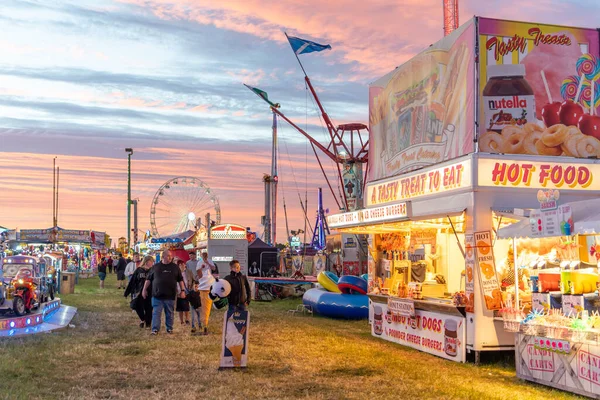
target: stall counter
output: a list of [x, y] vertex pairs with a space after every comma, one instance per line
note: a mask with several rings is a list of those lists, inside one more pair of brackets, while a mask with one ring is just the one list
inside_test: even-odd
[[578, 394], [594, 398], [600, 399], [600, 347], [597, 343], [591, 344], [554, 339], [515, 333], [516, 343], [516, 366], [517, 376], [522, 379]]
[[[466, 358], [466, 321], [463, 307], [458, 308], [443, 301], [402, 299], [391, 296], [369, 295], [369, 301], [372, 335], [389, 341], [417, 349], [452, 361], [465, 362]], [[403, 307], [397, 305], [402, 303]]]

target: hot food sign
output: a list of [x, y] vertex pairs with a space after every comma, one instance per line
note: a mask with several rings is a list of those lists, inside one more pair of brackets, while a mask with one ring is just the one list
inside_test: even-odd
[[480, 158], [478, 165], [478, 186], [516, 187], [537, 189], [586, 190], [600, 190], [600, 164], [576, 164], [572, 163], [507, 160], [487, 159]]

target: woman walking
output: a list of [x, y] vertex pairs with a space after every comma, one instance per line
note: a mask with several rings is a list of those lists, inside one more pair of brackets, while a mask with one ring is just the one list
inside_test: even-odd
[[[176, 310], [178, 312], [180, 321], [182, 325], [189, 325], [189, 313], [190, 309], [189, 305], [189, 301], [187, 300], [186, 293], [182, 297], [180, 288], [178, 285], [177, 289]], [[181, 272], [184, 277], [184, 283], [187, 291], [189, 290], [185, 277], [185, 273], [186, 265], [184, 261], [179, 259], [177, 262], [177, 264]]]
[[107, 262], [106, 258], [102, 258], [102, 260], [98, 266], [98, 276], [100, 280], [99, 284], [101, 289], [105, 288], [104, 287], [104, 281], [106, 277], [107, 266]]
[[125, 291], [124, 296], [127, 297], [130, 293], [132, 298], [131, 303], [131, 308], [135, 310], [140, 319], [139, 328], [150, 328], [152, 320], [152, 307], [151, 298], [149, 295], [145, 300], [141, 295], [147, 275], [154, 264], [154, 258], [150, 256], [145, 256], [138, 268], [134, 272]]

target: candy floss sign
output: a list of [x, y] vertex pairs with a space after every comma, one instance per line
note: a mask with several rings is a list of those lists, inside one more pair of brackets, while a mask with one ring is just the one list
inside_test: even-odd
[[532, 344], [528, 344], [526, 350], [526, 355], [525, 359], [527, 363], [528, 368], [533, 371], [554, 372], [556, 368], [556, 363], [554, 357], [555, 357], [554, 353], [549, 350], [545, 350], [538, 348]]
[[478, 141], [479, 151], [493, 153], [579, 157], [577, 158], [600, 157], [600, 118], [596, 115], [600, 102], [599, 86], [600, 82], [599, 35], [595, 29], [588, 29], [478, 18], [479, 78], [480, 107]]
[[600, 386], [600, 357], [591, 353], [583, 351], [579, 351], [577, 355], [577, 372], [579, 377], [588, 381], [595, 385]]
[[474, 22], [470, 21], [369, 86], [370, 131], [369, 144], [369, 181], [377, 180], [445, 161], [474, 151], [473, 137], [474, 133], [474, 63], [475, 35]]

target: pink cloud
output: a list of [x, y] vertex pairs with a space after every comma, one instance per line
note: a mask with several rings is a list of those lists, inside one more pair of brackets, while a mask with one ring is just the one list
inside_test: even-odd
[[261, 38], [286, 43], [286, 38], [281, 31], [286, 30], [293, 35], [297, 35], [333, 44], [334, 51], [324, 56], [338, 55], [343, 62], [356, 62], [355, 76], [348, 76], [346, 80], [387, 72], [408, 59], [417, 52], [441, 37], [441, 5], [437, 2], [425, 2], [418, 0], [408, 0], [401, 3], [375, 4], [371, 2], [353, 2], [350, 8], [347, 1], [337, 0], [326, 2], [315, 2], [292, 0], [268, 3], [263, 0], [257, 0], [216, 2], [205, 0], [120, 0], [147, 8], [159, 18], [170, 20], [187, 20], [241, 33], [246, 33]]
[[[139, 228], [145, 230], [149, 228], [150, 204], [157, 189], [166, 181], [175, 176], [188, 175], [198, 177], [210, 187], [219, 197], [224, 222], [238, 223], [261, 231], [260, 217], [264, 212], [264, 187], [261, 181], [263, 174], [270, 170], [270, 152], [268, 147], [248, 150], [247, 146], [231, 145], [212, 146], [189, 144], [189, 148], [175, 147], [173, 143], [166, 143], [164, 147], [136, 147], [132, 162], [132, 196], [139, 199]], [[60, 195], [59, 226], [72, 229], [93, 229], [106, 231], [114, 237], [122, 236], [126, 231], [125, 205], [126, 201], [126, 158], [118, 158], [60, 155], [58, 161], [61, 170], [60, 181]], [[51, 225], [52, 183], [52, 155], [21, 153], [3, 153], [0, 163], [0, 169], [7, 172], [0, 177], [0, 204], [10, 204], [10, 207], [0, 207], [0, 225], [15, 228], [44, 228]], [[297, 199], [296, 186], [304, 199], [304, 186], [308, 185], [309, 215], [312, 222], [316, 200], [316, 188], [319, 182], [326, 187], [315, 162], [310, 158], [307, 165], [304, 155], [288, 155], [282, 152], [280, 170], [278, 235], [285, 238], [285, 228], [282, 198], [286, 197], [289, 225], [293, 230], [303, 225], [303, 215]], [[164, 155], [168, 160], [142, 160], [135, 158], [144, 155]], [[333, 209], [333, 202], [329, 201], [326, 205]]]

